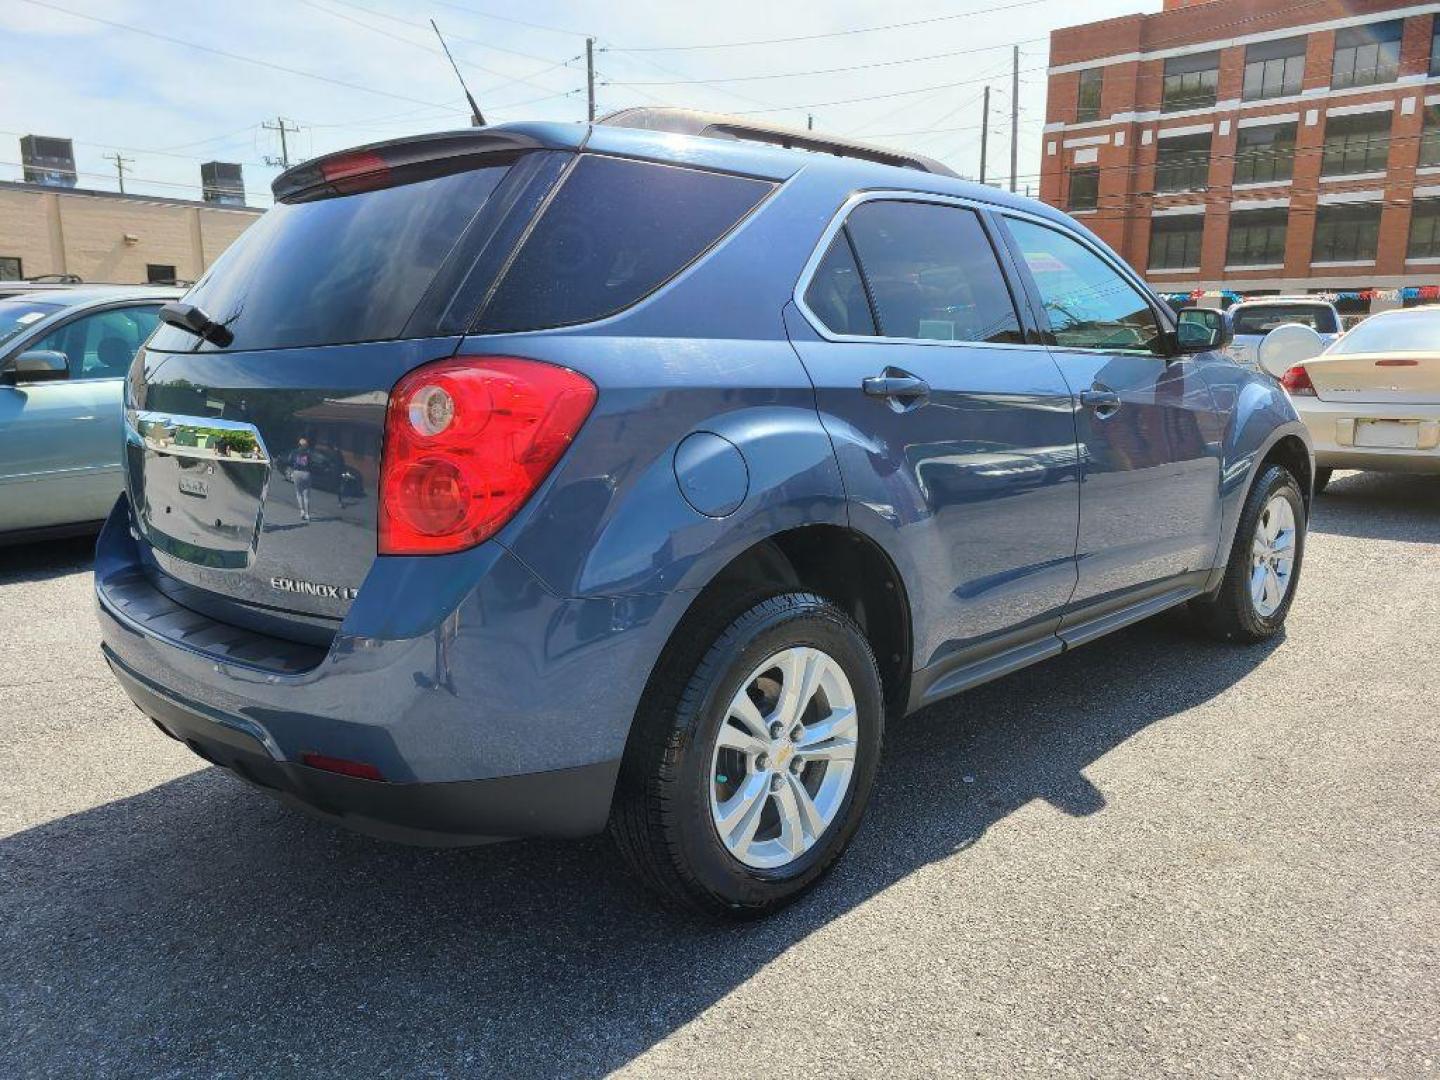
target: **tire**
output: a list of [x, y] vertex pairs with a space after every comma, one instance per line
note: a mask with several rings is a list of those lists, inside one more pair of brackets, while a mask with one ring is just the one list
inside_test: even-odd
[[[752, 918], [772, 913], [810, 889], [834, 864], [859, 826], [875, 777], [883, 734], [883, 691], [873, 651], [857, 625], [838, 607], [813, 594], [794, 591], [760, 600], [691, 651], [679, 650], [653, 675], [622, 765], [610, 826], [611, 835], [631, 868], [667, 903], [707, 915]], [[805, 683], [805, 678], [786, 679], [772, 662], [821, 675], [801, 722], [767, 744], [748, 736], [739, 715], [742, 693], [756, 708], [744, 711], [752, 725], [786, 715], [784, 688]], [[762, 804], [753, 814], [753, 840], [733, 841], [747, 831], [749, 815], [727, 830], [733, 842], [722, 839], [722, 806]], [[793, 784], [806, 786], [810, 807], [830, 809], [823, 828], [793, 827], [804, 816]], [[818, 753], [854, 756], [851, 763], [809, 757], [807, 744]], [[845, 738], [825, 739], [826, 723], [845, 726]], [[769, 750], [757, 757], [728, 745], [735, 741]], [[843, 705], [847, 688], [853, 705], [853, 733]], [[724, 727], [727, 746], [717, 746]]]
[[[1282, 629], [1298, 585], [1303, 562], [1306, 528], [1305, 503], [1295, 477], [1282, 466], [1268, 466], [1255, 482], [1243, 506], [1222, 584], [1212, 596], [1192, 601], [1189, 607], [1204, 630], [1221, 640], [1256, 644], [1273, 636]], [[1273, 596], [1262, 601], [1253, 594], [1252, 581], [1257, 569], [1255, 543], [1264, 518], [1277, 499], [1287, 502], [1293, 524], [1289, 573], [1283, 580], [1283, 594], [1272, 608]], [[1272, 513], [1284, 516], [1277, 507]], [[1274, 581], [1280, 582], [1278, 571]]]
[[1330, 481], [1334, 469], [1321, 467], [1315, 470], [1314, 483], [1314, 493], [1317, 495], [1323, 492]]

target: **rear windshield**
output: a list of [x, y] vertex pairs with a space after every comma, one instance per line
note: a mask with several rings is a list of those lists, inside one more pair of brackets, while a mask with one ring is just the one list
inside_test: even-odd
[[61, 305], [52, 304], [21, 299], [0, 299], [0, 343], [7, 341], [23, 332], [41, 320], [62, 309]]
[[1310, 327], [1320, 334], [1331, 334], [1339, 332], [1334, 313], [1328, 306], [1305, 304], [1266, 304], [1252, 307], [1237, 308], [1233, 315], [1233, 333], [1238, 334], [1263, 335], [1284, 324], [1299, 323]]
[[1335, 343], [1328, 351], [1332, 354], [1344, 354], [1390, 352], [1440, 352], [1440, 310], [1420, 310], [1379, 318], [1368, 318], [1358, 324]]
[[482, 313], [476, 329], [486, 333], [547, 328], [594, 320], [618, 311], [638, 301], [677, 274], [730, 230], [775, 187], [769, 182], [687, 168], [585, 154], [578, 162], [542, 215]]
[[[230, 351], [338, 344], [398, 338], [413, 310], [465, 229], [505, 175], [509, 165], [495, 165], [363, 193], [276, 205], [256, 222], [224, 254], [185, 299], [228, 327], [234, 336]], [[197, 339], [181, 330], [162, 326], [151, 344], [157, 349], [187, 351], [197, 347]]]

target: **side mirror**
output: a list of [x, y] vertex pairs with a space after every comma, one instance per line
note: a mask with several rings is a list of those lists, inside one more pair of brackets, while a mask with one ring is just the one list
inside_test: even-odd
[[1310, 327], [1302, 324], [1292, 323], [1280, 326], [1269, 332], [1259, 344], [1257, 359], [1261, 369], [1278, 379], [1293, 367], [1313, 359], [1324, 351], [1325, 345], [1318, 333]]
[[66, 355], [60, 351], [35, 349], [21, 353], [6, 360], [0, 370], [0, 381], [11, 384], [64, 380], [69, 377], [69, 363]]
[[1203, 352], [1222, 348], [1230, 343], [1233, 337], [1230, 321], [1221, 310], [1194, 307], [1182, 309], [1178, 314], [1176, 337], [1178, 350], [1183, 354]]

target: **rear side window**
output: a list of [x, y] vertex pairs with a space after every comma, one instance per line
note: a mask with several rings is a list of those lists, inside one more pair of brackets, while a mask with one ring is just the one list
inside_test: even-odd
[[862, 204], [850, 216], [846, 224], [873, 300], [880, 333], [883, 337], [994, 343], [1024, 343], [1013, 301], [994, 252], [974, 210], [921, 202], [875, 201]]
[[584, 154], [544, 211], [482, 312], [475, 329], [486, 333], [547, 328], [595, 320], [631, 306], [680, 272], [730, 230], [775, 187], [769, 182], [687, 168]]
[[[232, 350], [284, 348], [392, 339], [401, 335], [408, 318], [450, 252], [507, 171], [508, 165], [496, 165], [365, 192], [277, 205], [256, 222], [221, 257], [186, 298], [233, 332]], [[198, 344], [192, 335], [164, 326], [154, 340], [157, 348], [190, 351]]]

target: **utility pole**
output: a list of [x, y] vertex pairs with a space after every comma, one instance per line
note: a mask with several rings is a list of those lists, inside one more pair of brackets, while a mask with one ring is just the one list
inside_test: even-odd
[[988, 85], [984, 88], [983, 97], [981, 144], [980, 155], [979, 183], [983, 185], [986, 181], [987, 154], [988, 144], [988, 125], [990, 106], [990, 89]]
[[263, 129], [279, 132], [281, 151], [280, 157], [266, 156], [264, 160], [267, 165], [276, 166], [287, 169], [291, 166], [288, 152], [287, 133], [298, 133], [299, 127], [287, 121], [282, 117], [277, 116], [275, 123], [265, 122], [261, 125]]
[[103, 155], [106, 159], [114, 162], [116, 166], [119, 190], [119, 194], [125, 194], [125, 169], [127, 165], [133, 164], [133, 159], [123, 157], [117, 152], [109, 155]]
[[813, 130], [814, 126], [814, 121], [813, 114], [807, 114], [807, 130]]
[[1019, 46], [1014, 45], [1012, 55], [1011, 125], [1010, 152], [1010, 174], [1009, 191], [1013, 194], [1017, 189], [1018, 122], [1019, 108], [1018, 100], [1019, 88]]
[[594, 39], [587, 36], [586, 44], [588, 115], [589, 121], [593, 123], [596, 118], [594, 57]]

